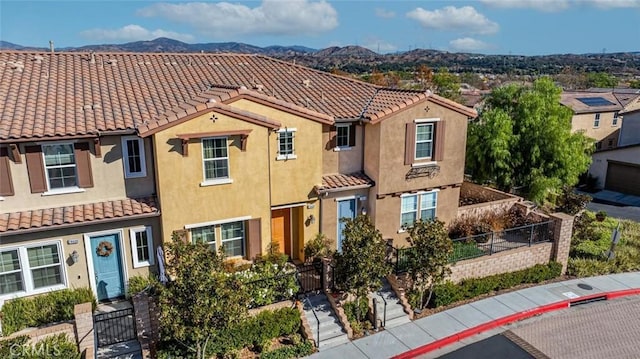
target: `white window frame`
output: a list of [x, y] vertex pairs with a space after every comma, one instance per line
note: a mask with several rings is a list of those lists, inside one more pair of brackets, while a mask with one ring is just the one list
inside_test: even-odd
[[[276, 160], [287, 160], [296, 159], [297, 157], [295, 150], [295, 140], [297, 128], [284, 128], [279, 130], [278, 129], [277, 150], [278, 154]], [[292, 146], [291, 154], [280, 154], [281, 142], [281, 133], [291, 133], [291, 148]]]
[[612, 126], [617, 126], [618, 124], [619, 116], [619, 112], [617, 111], [615, 111], [613, 115], [612, 124]]
[[[219, 225], [220, 231], [220, 242], [221, 247], [224, 247], [225, 242], [228, 242], [240, 240], [242, 248], [242, 254], [240, 255], [229, 256], [229, 258], [236, 258], [245, 257], [246, 253], [246, 228], [245, 221], [235, 221], [233, 222], [229, 222], [223, 223]], [[240, 223], [242, 227], [242, 237], [232, 237], [234, 238], [223, 239], [222, 230], [222, 226], [228, 224], [232, 224], [235, 223]]]
[[[350, 134], [351, 129], [351, 125], [350, 123], [346, 123], [344, 124], [336, 124], [336, 149], [342, 150], [352, 148], [349, 144], [351, 133]], [[340, 129], [345, 129], [346, 127], [346, 145], [340, 145], [340, 140], [339, 142], [340, 137], [339, 135]]]
[[[230, 160], [229, 145], [229, 140], [227, 136], [223, 136], [221, 137], [209, 137], [201, 139], [202, 172], [203, 176], [203, 180], [200, 185], [203, 186], [207, 186], [233, 183], [231, 176]], [[205, 151], [204, 144], [206, 140], [219, 140], [224, 138], [226, 147], [226, 157], [219, 157], [205, 158]], [[208, 179], [206, 177], [206, 169], [205, 162], [208, 161], [222, 160], [224, 159], [227, 163], [227, 177], [224, 177]]]
[[[144, 226], [146, 227], [133, 228], [129, 231], [132, 256], [133, 264], [133, 268], [137, 268], [146, 267], [154, 265], [154, 246], [152, 234], [152, 230], [151, 226]], [[138, 256], [138, 246], [136, 237], [137, 233], [146, 233], [147, 239], [147, 244], [148, 260], [141, 260]]]
[[600, 123], [600, 119], [601, 115], [600, 113], [596, 113], [594, 119], [593, 127], [595, 128], [599, 128]]
[[[0, 248], [1, 252], [16, 250], [18, 251], [18, 256], [20, 264], [20, 270], [22, 274], [23, 286], [23, 290], [21, 291], [0, 295], [0, 301], [15, 298], [40, 294], [52, 291], [64, 289], [68, 287], [68, 283], [65, 262], [65, 257], [60, 240], [35, 243], [27, 246], [18, 246], [4, 247]], [[51, 245], [57, 245], [60, 272], [62, 283], [35, 289], [32, 272], [34, 269], [38, 269], [40, 267], [30, 267], [27, 249], [43, 246], [48, 246]]]
[[[41, 143], [42, 160], [43, 170], [44, 170], [47, 188], [47, 191], [42, 194], [43, 196], [50, 195], [81, 192], [85, 191], [78, 186], [79, 179], [78, 176], [77, 160], [75, 156], [75, 149], [74, 142], [51, 142], [49, 143]], [[58, 146], [61, 145], [69, 145], [72, 149], [74, 162], [73, 167], [75, 171], [76, 185], [72, 186], [56, 188], [51, 189], [51, 185], [48, 171], [49, 167], [46, 163], [45, 147]], [[61, 166], [50, 166], [52, 168], [67, 168], [72, 166], [70, 165], [65, 165]]]
[[[414, 152], [413, 156], [415, 161], [423, 160], [427, 160], [433, 158], [434, 145], [435, 131], [435, 122], [419, 122], [415, 124]], [[431, 140], [418, 140], [418, 128], [422, 126], [431, 126]], [[430, 143], [431, 148], [430, 152], [430, 156], [424, 157], [417, 157], [418, 145], [420, 143]]]
[[[125, 174], [125, 178], [135, 178], [146, 177], [146, 163], [144, 143], [143, 139], [136, 136], [123, 136], [121, 139], [122, 149], [122, 153], [123, 165]], [[136, 141], [138, 145], [139, 151], [140, 166], [141, 170], [138, 172], [131, 172], [129, 167], [129, 163], [128, 144], [129, 141]]]
[[[406, 213], [416, 213], [416, 220], [421, 219], [421, 212], [426, 209], [434, 209], [434, 219], [437, 218], [437, 214], [438, 194], [439, 190], [433, 190], [431, 191], [423, 191], [415, 193], [405, 194], [401, 195], [400, 208], [400, 230], [397, 232], [400, 233], [405, 232], [406, 228], [411, 227], [403, 225], [402, 219], [402, 215]], [[403, 212], [402, 204], [402, 200], [409, 197], [416, 197], [417, 205], [415, 211], [411, 211]], [[435, 206], [433, 207], [422, 208], [422, 195], [435, 194]]]
[[194, 244], [191, 230], [206, 227], [212, 227], [214, 235], [214, 242], [207, 242], [210, 246], [214, 246], [214, 247], [217, 252], [222, 244], [222, 234], [221, 227], [222, 225], [237, 222], [241, 222], [243, 226], [243, 256], [233, 256], [227, 258], [241, 258], [246, 256], [247, 244], [246, 242], [247, 238], [247, 230], [246, 221], [247, 221], [253, 218], [250, 216], [243, 216], [241, 217], [229, 218], [221, 220], [197, 223], [185, 225], [184, 228], [188, 230], [189, 234], [189, 241]]

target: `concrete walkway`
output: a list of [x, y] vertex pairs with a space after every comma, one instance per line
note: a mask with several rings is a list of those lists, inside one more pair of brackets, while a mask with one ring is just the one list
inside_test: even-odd
[[332, 359], [341, 357], [354, 358], [410, 358], [458, 341], [476, 334], [488, 331], [500, 326], [546, 312], [568, 308], [572, 303], [605, 296], [609, 299], [625, 295], [640, 294], [640, 271], [577, 279], [533, 287], [484, 299], [454, 308], [387, 330], [314, 354], [309, 357], [315, 359]]

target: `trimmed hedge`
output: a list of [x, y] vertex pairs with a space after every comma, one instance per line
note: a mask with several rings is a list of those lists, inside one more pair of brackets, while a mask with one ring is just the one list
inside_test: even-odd
[[98, 305], [92, 291], [88, 288], [79, 288], [77, 289], [67, 289], [51, 292], [33, 297], [12, 299], [4, 303], [1, 311], [2, 317], [2, 334], [6, 336], [28, 327], [36, 327], [52, 323], [71, 320], [74, 318], [74, 305], [91, 301], [93, 309]]
[[308, 340], [306, 340], [296, 345], [282, 347], [272, 351], [265, 352], [260, 354], [260, 359], [281, 359], [300, 358], [305, 357], [315, 352], [312, 342]]
[[556, 262], [551, 262], [547, 264], [539, 264], [523, 270], [480, 278], [473, 278], [464, 280], [457, 284], [450, 281], [435, 286], [431, 306], [436, 307], [445, 306], [460, 301], [477, 297], [491, 292], [510, 288], [522, 284], [537, 283], [558, 277], [561, 273], [562, 265]]

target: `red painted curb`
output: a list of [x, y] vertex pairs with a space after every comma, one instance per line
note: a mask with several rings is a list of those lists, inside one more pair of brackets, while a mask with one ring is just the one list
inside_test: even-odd
[[568, 308], [574, 303], [597, 298], [605, 298], [608, 300], [621, 297], [640, 294], [640, 288], [636, 289], [623, 290], [590, 295], [568, 300], [564, 300], [535, 308], [531, 310], [520, 312], [510, 315], [473, 327], [452, 335], [422, 346], [394, 356], [392, 359], [409, 359], [427, 353], [472, 336], [501, 326], [545, 313]]

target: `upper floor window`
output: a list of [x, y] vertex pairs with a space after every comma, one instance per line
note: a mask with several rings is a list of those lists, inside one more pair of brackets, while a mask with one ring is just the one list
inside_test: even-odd
[[77, 187], [76, 167], [73, 144], [68, 143], [62, 144], [43, 145], [42, 150], [44, 157], [45, 174], [47, 179], [48, 189], [52, 190], [64, 188]]
[[416, 220], [420, 219], [425, 220], [434, 219], [436, 215], [437, 199], [437, 192], [418, 193], [420, 194], [404, 195], [401, 198], [401, 227], [410, 227]]
[[138, 268], [153, 265], [154, 263], [152, 234], [150, 225], [142, 228], [132, 229], [130, 231], [130, 237], [133, 256], [133, 267]]
[[145, 177], [146, 175], [145, 153], [142, 139], [134, 136], [122, 137], [123, 158], [125, 177], [128, 178]]
[[440, 161], [444, 159], [445, 121], [438, 119], [427, 119], [423, 120], [415, 120], [414, 122], [406, 124], [405, 149], [405, 165], [411, 165], [422, 162]]
[[600, 113], [596, 113], [595, 115], [593, 127], [599, 127], [600, 121], [600, 115], [601, 115]]
[[205, 183], [209, 182], [213, 182], [213, 183], [230, 179], [229, 166], [229, 160], [227, 139], [225, 136], [220, 138], [211, 138], [202, 140], [204, 177]]
[[295, 136], [296, 128], [286, 128], [278, 131], [278, 152], [277, 159], [280, 160], [294, 159], [298, 157], [295, 154]]
[[615, 112], [614, 113], [612, 122], [612, 126], [617, 126], [619, 117], [619, 112], [617, 111]]

